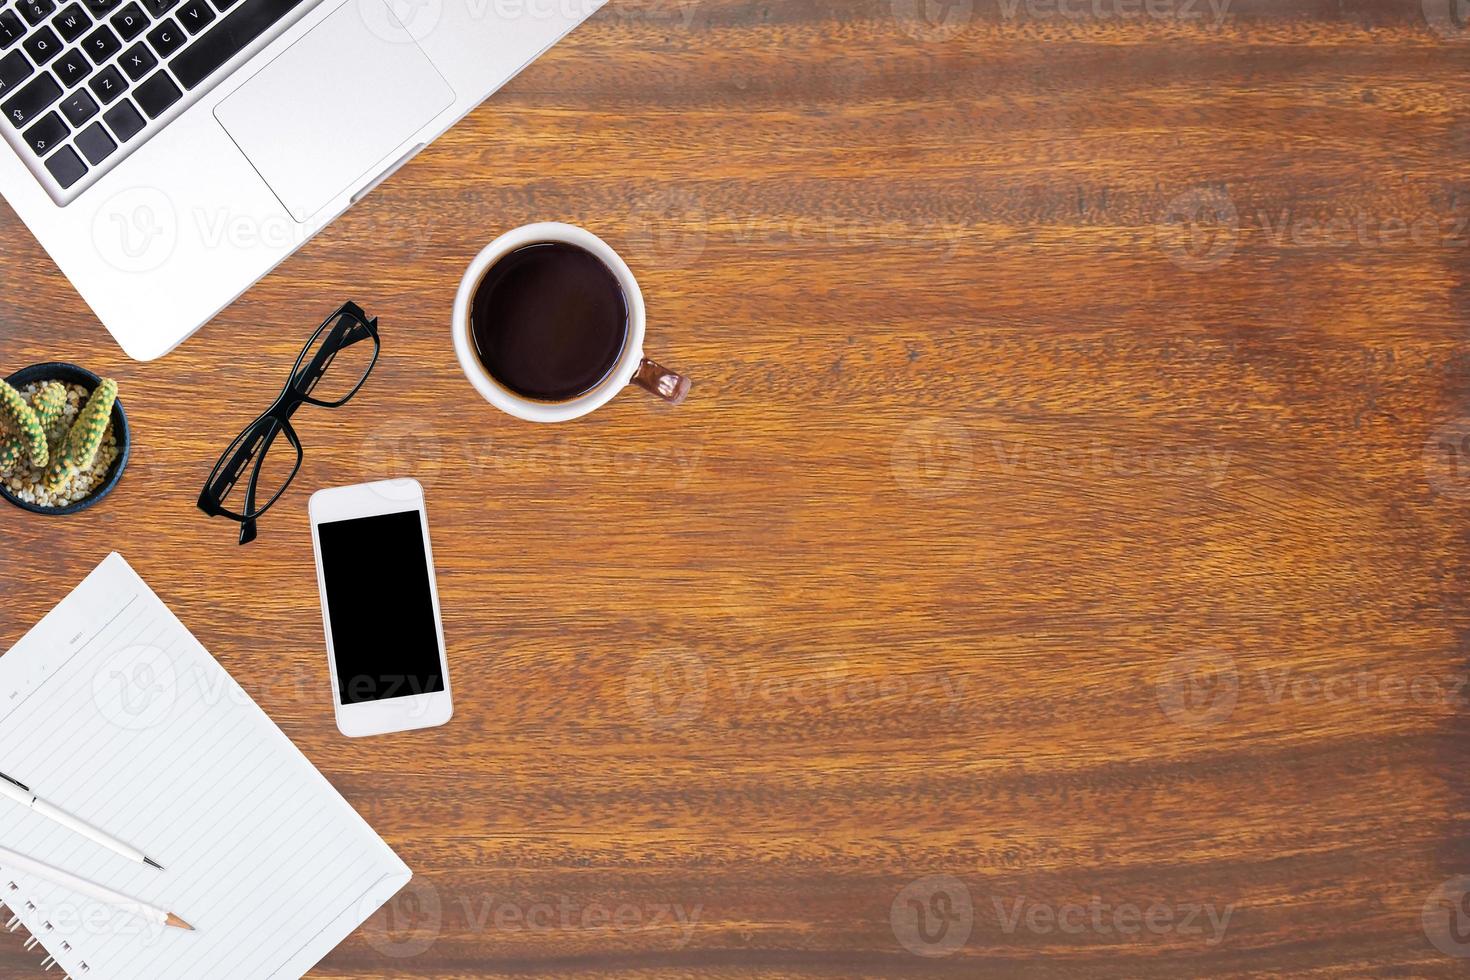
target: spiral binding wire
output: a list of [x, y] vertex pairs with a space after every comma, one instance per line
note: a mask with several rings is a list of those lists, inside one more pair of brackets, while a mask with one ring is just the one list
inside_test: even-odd
[[[9, 881], [4, 889], [5, 893], [0, 899], [0, 912], [8, 906], [15, 912], [4, 925], [6, 933], [13, 933], [23, 925], [14, 893], [19, 891], [18, 885], [13, 881]], [[25, 951], [32, 951], [43, 941], [37, 936], [31, 933], [24, 944]], [[57, 963], [56, 958], [49, 954], [42, 962], [42, 970], [49, 972]], [[23, 909], [27, 912], [34, 912], [38, 909], [31, 901], [25, 900]], [[54, 931], [54, 925], [48, 921], [43, 921], [44, 932]], [[82, 961], [80, 968], [83, 975], [91, 971], [89, 965]], [[72, 948], [69, 942], [61, 941], [62, 951], [70, 952]]]

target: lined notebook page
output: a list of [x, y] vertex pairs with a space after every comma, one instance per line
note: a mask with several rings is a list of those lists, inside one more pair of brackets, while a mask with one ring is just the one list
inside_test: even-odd
[[7, 800], [0, 800], [0, 844], [176, 914], [195, 926], [196, 932], [165, 928], [0, 865], [0, 889], [15, 880], [20, 891], [0, 893], [70, 975], [95, 980], [111, 978], [250, 978], [300, 976], [408, 881], [412, 873], [191, 635], [119, 555], [113, 554], [0, 661], [0, 768], [49, 801], [145, 852], [165, 867], [164, 873], [138, 865]]

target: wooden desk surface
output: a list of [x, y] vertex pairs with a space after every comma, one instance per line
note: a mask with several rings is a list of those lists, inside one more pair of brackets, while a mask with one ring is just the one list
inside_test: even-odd
[[[60, 522], [4, 511], [0, 644], [9, 645], [111, 548], [122, 551], [194, 632], [418, 873], [414, 885], [320, 965], [318, 977], [932, 975], [1088, 976], [1454, 974], [1465, 968], [1470, 922], [1441, 883], [1470, 871], [1470, 612], [1468, 307], [1470, 37], [1419, 2], [958, 0], [920, 20], [918, 1], [617, 0], [164, 361], [127, 362], [12, 214], [1, 216], [0, 366], [62, 357], [117, 377], [137, 435], [129, 472], [105, 506]], [[648, 295], [650, 351], [697, 382], [680, 410], [631, 390], [585, 422], [541, 429], [495, 414], [459, 375], [446, 329], [453, 290], [468, 259], [498, 231], [543, 218], [581, 222], [622, 250]], [[451, 726], [429, 733], [350, 743], [333, 728], [306, 512], [311, 489], [409, 473], [426, 484], [458, 705]], [[248, 549], [192, 506], [206, 469], [236, 430], [271, 399], [308, 327], [348, 296], [381, 315], [386, 353], [369, 386], [347, 410], [298, 415], [307, 460], [294, 489]], [[33, 976], [36, 958], [0, 934], [0, 976]]]

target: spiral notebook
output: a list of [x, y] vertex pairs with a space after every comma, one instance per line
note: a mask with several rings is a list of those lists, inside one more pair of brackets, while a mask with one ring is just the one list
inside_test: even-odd
[[138, 865], [17, 805], [0, 798], [0, 844], [140, 900], [176, 911], [198, 930], [163, 929], [52, 884], [0, 866], [0, 900], [70, 977], [103, 980], [295, 978], [307, 972], [412, 878], [409, 869], [220, 666], [121, 557], [113, 553], [0, 660], [0, 769], [29, 784], [46, 800], [144, 851], [168, 869], [162, 872]]

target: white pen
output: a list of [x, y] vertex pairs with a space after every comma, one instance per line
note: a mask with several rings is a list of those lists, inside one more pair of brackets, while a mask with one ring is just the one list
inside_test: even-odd
[[48, 880], [79, 894], [88, 896], [125, 911], [130, 911], [157, 924], [193, 931], [193, 927], [172, 913], [114, 891], [13, 851], [0, 847], [0, 872], [12, 869]]
[[161, 865], [149, 858], [139, 850], [124, 843], [80, 819], [71, 815], [36, 796], [29, 787], [7, 775], [0, 773], [0, 795], [30, 809], [44, 817], [85, 837], [135, 862], [146, 864], [158, 870], [163, 870]]

